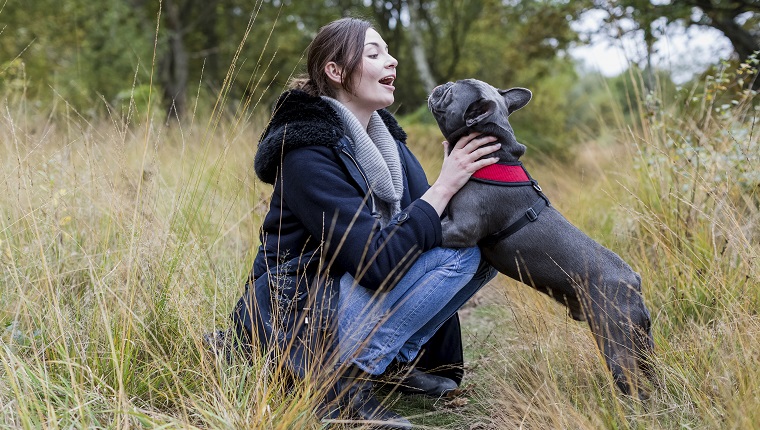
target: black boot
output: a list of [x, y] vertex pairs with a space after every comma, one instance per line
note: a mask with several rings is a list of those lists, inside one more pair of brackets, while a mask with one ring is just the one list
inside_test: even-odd
[[398, 391], [407, 394], [420, 394], [435, 398], [444, 397], [454, 393], [459, 388], [455, 381], [445, 377], [429, 374], [415, 368], [407, 367], [400, 365], [395, 365], [385, 373], [388, 373], [387, 382], [395, 386]]
[[352, 365], [340, 379], [339, 384], [341, 391], [343, 409], [349, 412], [352, 419], [367, 421], [367, 424], [372, 424], [372, 428], [394, 430], [404, 430], [413, 428], [409, 420], [384, 407], [374, 395], [372, 377]]

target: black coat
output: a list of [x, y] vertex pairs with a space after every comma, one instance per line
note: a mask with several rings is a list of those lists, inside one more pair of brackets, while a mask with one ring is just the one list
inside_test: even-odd
[[[335, 323], [340, 277], [348, 271], [363, 287], [373, 289], [390, 289], [420, 254], [441, 244], [441, 224], [437, 211], [420, 197], [429, 187], [424, 171], [405, 143], [406, 135], [389, 112], [383, 110], [379, 113], [397, 143], [404, 173], [404, 194], [401, 201], [402, 210], [382, 229], [374, 212], [365, 175], [357, 162], [338, 115], [326, 101], [297, 90], [283, 93], [276, 104], [272, 118], [260, 141], [254, 164], [257, 175], [263, 181], [274, 185], [269, 209], [261, 228], [261, 242], [245, 292], [236, 306], [232, 318], [239, 335], [250, 343], [256, 340], [263, 351], [274, 351], [296, 377], [305, 377], [308, 372], [331, 369], [336, 349]], [[455, 314], [426, 345], [419, 365], [460, 382], [462, 374], [462, 346], [458, 319]]]

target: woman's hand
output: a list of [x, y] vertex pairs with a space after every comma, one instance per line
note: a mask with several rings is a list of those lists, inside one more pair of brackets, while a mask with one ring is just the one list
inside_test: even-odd
[[494, 136], [483, 136], [477, 133], [471, 133], [458, 141], [450, 152], [448, 151], [449, 143], [444, 141], [444, 159], [439, 177], [431, 187], [421, 198], [431, 204], [441, 216], [452, 196], [461, 189], [475, 171], [492, 164], [499, 160], [495, 157], [481, 158], [500, 149], [500, 144], [485, 146], [497, 140]]

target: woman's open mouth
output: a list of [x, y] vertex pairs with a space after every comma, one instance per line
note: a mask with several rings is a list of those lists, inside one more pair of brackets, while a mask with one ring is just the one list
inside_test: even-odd
[[383, 78], [378, 81], [383, 85], [392, 89], [396, 89], [393, 85], [395, 78], [396, 77], [391, 75]]

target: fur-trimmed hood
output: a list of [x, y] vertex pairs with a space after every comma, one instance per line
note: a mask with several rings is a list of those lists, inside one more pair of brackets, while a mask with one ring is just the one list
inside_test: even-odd
[[[255, 173], [265, 183], [274, 184], [277, 174], [278, 168], [285, 153], [298, 148], [315, 145], [335, 147], [345, 134], [344, 126], [334, 109], [326, 102], [319, 97], [315, 97], [299, 90], [291, 90], [282, 94], [276, 103], [272, 117], [260, 140], [254, 162]], [[395, 119], [388, 111], [383, 109], [378, 111], [391, 134], [395, 139], [405, 143], [407, 136]]]

